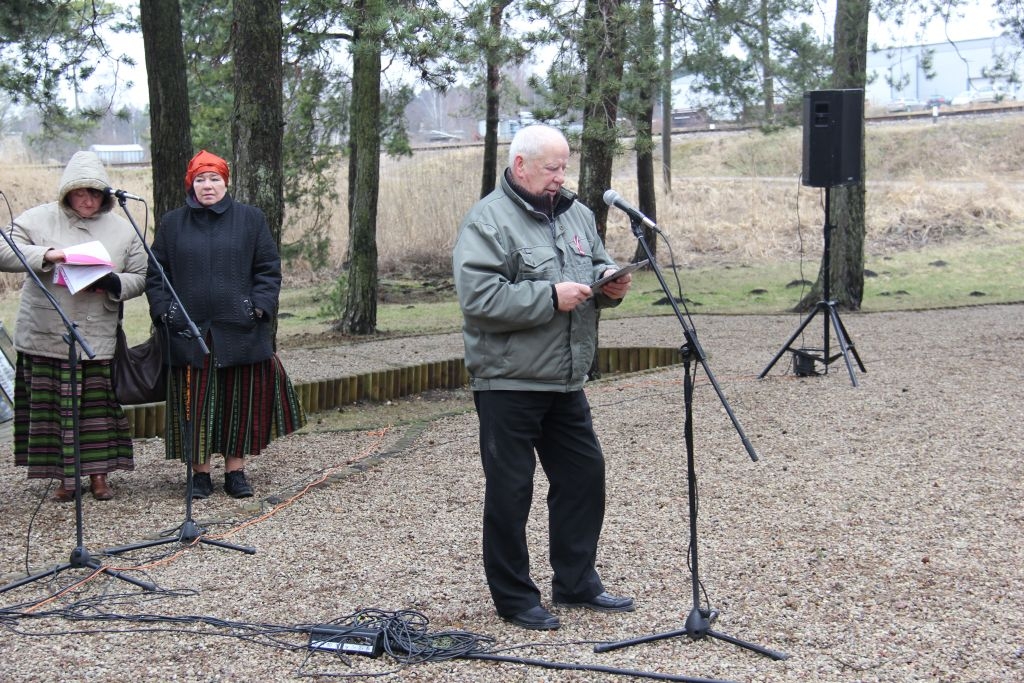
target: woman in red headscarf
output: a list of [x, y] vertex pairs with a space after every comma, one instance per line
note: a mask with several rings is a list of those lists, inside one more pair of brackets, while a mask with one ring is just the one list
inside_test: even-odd
[[[206, 498], [214, 491], [210, 474], [213, 454], [224, 455], [225, 491], [236, 499], [254, 495], [244, 470], [246, 456], [259, 454], [275, 437], [291, 433], [302, 426], [306, 419], [289, 380], [274, 351], [271, 322], [277, 313], [281, 281], [281, 264], [278, 249], [261, 209], [235, 201], [227, 192], [229, 169], [225, 160], [203, 149], [190, 161], [185, 178], [187, 204], [164, 214], [151, 249], [172, 287], [166, 288], [159, 270], [151, 264], [147, 277], [147, 291], [152, 319], [168, 336], [169, 360], [166, 443], [166, 458], [193, 462], [192, 498]], [[210, 353], [206, 354], [195, 334], [203, 339]]]

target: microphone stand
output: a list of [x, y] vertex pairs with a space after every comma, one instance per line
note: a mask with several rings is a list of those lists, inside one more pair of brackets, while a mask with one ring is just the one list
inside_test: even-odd
[[642, 219], [630, 213], [631, 228], [646, 256], [682, 328], [686, 343], [680, 349], [684, 364], [684, 435], [686, 448], [689, 516], [689, 554], [693, 602], [691, 610], [682, 629], [596, 645], [594, 652], [605, 652], [633, 645], [685, 635], [696, 641], [709, 636], [778, 660], [786, 659], [788, 655], [719, 632], [710, 628], [718, 615], [718, 611], [700, 606], [701, 583], [699, 577], [697, 531], [697, 491], [694, 450], [692, 401], [694, 385], [690, 370], [694, 359], [702, 366], [752, 461], [758, 461], [757, 454], [738, 421], [708, 364], [707, 357], [698, 340], [696, 332], [689, 320], [681, 311], [657, 264], [655, 257], [645, 238]]
[[53, 295], [42, 283], [35, 271], [28, 263], [26, 258], [6, 231], [0, 230], [4, 240], [22, 264], [26, 272], [62, 319], [66, 332], [62, 337], [68, 345], [68, 361], [70, 377], [70, 403], [75, 483], [75, 504], [76, 544], [70, 555], [69, 561], [58, 565], [46, 571], [24, 577], [0, 588], [2, 593], [49, 576], [54, 576], [67, 569], [89, 568], [109, 575], [150, 591], [155, 590], [156, 585], [126, 575], [120, 571], [107, 567], [93, 557], [84, 544], [84, 523], [83, 518], [81, 460], [79, 425], [79, 396], [77, 379], [79, 360], [76, 346], [80, 346], [88, 358], [93, 359], [96, 355], [80, 333], [76, 324], [70, 320]]
[[[196, 542], [217, 546], [254, 555], [256, 548], [236, 545], [221, 540], [204, 538], [205, 531], [193, 518], [193, 446], [194, 430], [193, 417], [197, 411], [194, 404], [196, 400], [191, 389], [191, 373], [188, 382], [189, 390], [185, 392], [189, 402], [186, 408], [186, 425], [183, 430], [182, 439], [185, 452], [186, 468], [185, 517], [176, 536], [158, 539], [107, 549], [106, 553], [115, 554], [177, 542], [188, 546]], [[167, 290], [183, 314], [187, 330], [179, 333], [182, 337], [195, 340], [204, 355], [209, 355], [209, 349], [170, 282], [163, 267], [156, 258], [126, 206], [126, 199], [135, 197], [124, 192], [113, 193], [146, 250], [149, 262], [160, 275], [163, 287]], [[165, 343], [161, 346], [165, 354], [165, 361], [169, 360], [170, 348], [169, 340], [165, 339]], [[168, 339], [170, 332], [165, 327], [164, 333]]]

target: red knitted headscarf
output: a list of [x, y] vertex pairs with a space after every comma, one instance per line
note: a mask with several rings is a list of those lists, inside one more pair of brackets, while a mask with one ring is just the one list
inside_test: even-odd
[[202, 150], [194, 156], [189, 163], [185, 178], [185, 184], [187, 189], [191, 189], [195, 177], [201, 173], [206, 172], [215, 172], [222, 176], [226, 185], [229, 181], [229, 171], [227, 162], [223, 159], [205, 150]]

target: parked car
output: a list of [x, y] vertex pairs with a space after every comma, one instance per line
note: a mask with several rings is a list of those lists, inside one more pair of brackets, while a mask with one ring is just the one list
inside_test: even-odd
[[992, 89], [985, 89], [972, 92], [972, 103], [992, 103], [998, 101], [1000, 98], [1000, 93]]
[[889, 112], [903, 112], [918, 111], [924, 109], [925, 105], [919, 100], [907, 98], [899, 98], [889, 103], [887, 110]]
[[989, 89], [987, 90], [979, 91], [979, 95], [985, 99], [979, 101], [990, 102], [1014, 101], [1016, 99], [1014, 93], [1009, 93], [1001, 89]]
[[969, 105], [975, 102], [974, 96], [976, 92], [968, 90], [960, 93], [953, 97], [951, 101], [951, 106], [962, 106]]
[[927, 108], [931, 108], [937, 106], [945, 106], [950, 105], [950, 101], [944, 95], [932, 94], [928, 99], [926, 103]]
[[960, 106], [977, 104], [982, 103], [992, 103], [1004, 101], [1011, 101], [1015, 99], [1015, 94], [989, 88], [981, 90], [970, 90], [964, 91], [957, 95], [950, 103], [954, 106]]

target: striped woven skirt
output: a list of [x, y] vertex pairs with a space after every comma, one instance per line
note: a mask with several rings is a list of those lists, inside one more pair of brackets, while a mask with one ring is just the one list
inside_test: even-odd
[[258, 363], [224, 368], [210, 368], [209, 361], [213, 354], [207, 354], [203, 369], [188, 367], [171, 367], [168, 376], [166, 458], [186, 461], [190, 453], [194, 463], [207, 463], [213, 453], [229, 457], [242, 457], [259, 454], [273, 439], [294, 432], [305, 424], [306, 418], [293, 386], [277, 356]]
[[[14, 447], [15, 465], [28, 467], [28, 478], [52, 478], [61, 480], [65, 488], [73, 489], [75, 482], [75, 453], [76, 435], [72, 418], [71, 371], [67, 360], [19, 353], [16, 362], [15, 387]], [[78, 363], [77, 393], [79, 398], [77, 439], [82, 476], [134, 469], [132, 442], [129, 421], [117, 400], [111, 384], [111, 366], [109, 360], [85, 360]]]

